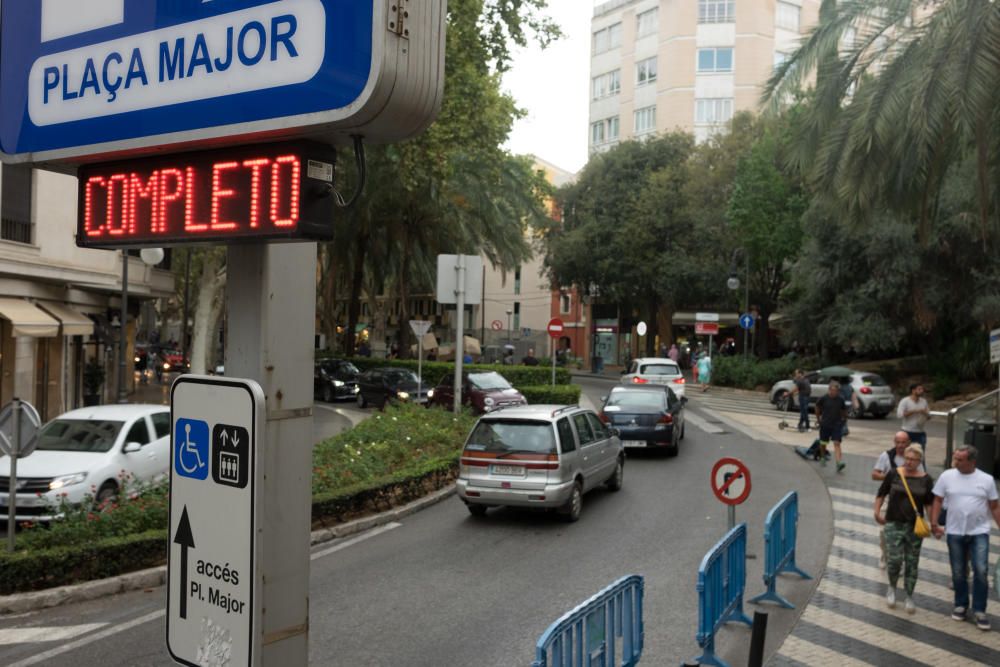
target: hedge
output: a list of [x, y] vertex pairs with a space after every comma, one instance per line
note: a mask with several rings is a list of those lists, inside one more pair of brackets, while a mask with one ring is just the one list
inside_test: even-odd
[[[463, 368], [471, 372], [480, 371], [495, 371], [501, 374], [513, 385], [519, 388], [523, 385], [541, 385], [551, 382], [551, 366], [534, 366], [486, 364], [463, 364]], [[371, 368], [384, 367], [395, 367], [406, 368], [416, 372], [418, 368], [418, 361], [414, 359], [382, 359], [367, 357], [351, 357], [346, 359], [351, 362], [363, 372]], [[448, 375], [454, 375], [454, 362], [424, 361], [422, 367], [424, 384], [435, 386]], [[565, 367], [556, 368], [556, 384], [570, 384], [572, 375]], [[325, 355], [317, 352], [316, 358], [333, 358], [334, 355]]]
[[791, 378], [795, 369], [801, 367], [808, 370], [812, 369], [811, 360], [796, 359], [787, 357], [762, 361], [752, 357], [746, 360], [741, 356], [731, 356], [715, 355], [712, 360], [713, 364], [711, 376], [712, 384], [748, 389], [764, 388], [769, 389], [776, 382]]
[[581, 393], [580, 385], [564, 384], [553, 385], [547, 384], [544, 385], [527, 385], [519, 387], [519, 391], [524, 395], [529, 404], [547, 404], [570, 405], [578, 404]]

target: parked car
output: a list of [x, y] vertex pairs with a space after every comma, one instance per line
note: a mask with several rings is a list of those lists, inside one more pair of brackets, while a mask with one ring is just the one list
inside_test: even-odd
[[684, 438], [684, 405], [687, 399], [678, 397], [670, 387], [659, 385], [642, 384], [614, 387], [608, 396], [602, 398], [603, 404], [599, 417], [604, 423], [617, 431], [624, 447], [649, 448], [661, 448], [672, 457], [679, 452], [679, 441]]
[[[116, 498], [120, 492], [123, 472], [140, 484], [167, 478], [170, 462], [170, 408], [162, 405], [118, 404], [82, 408], [65, 413], [44, 425], [40, 430], [38, 444], [33, 453], [17, 461], [16, 521], [48, 521], [57, 518], [59, 501], [75, 505], [85, 502], [90, 494], [97, 506]], [[0, 513], [5, 519], [9, 513], [9, 457], [1, 457], [0, 462]]]
[[670, 386], [679, 397], [685, 397], [685, 379], [678, 363], [668, 358], [638, 358], [632, 360], [628, 368], [623, 370], [621, 380], [622, 384], [658, 384]]
[[314, 367], [314, 396], [320, 398], [325, 402], [331, 402], [338, 399], [354, 399], [358, 393], [358, 380], [360, 372], [355, 365], [348, 361], [337, 359], [316, 360]]
[[[811, 383], [810, 405], [814, 406], [819, 397], [826, 394], [831, 380], [838, 380], [841, 384], [850, 383], [859, 402], [859, 409], [849, 408], [850, 417], [861, 417], [865, 415], [871, 415], [878, 418], [884, 418], [895, 409], [896, 400], [888, 383], [880, 375], [839, 366], [834, 366], [807, 373], [805, 378]], [[774, 384], [769, 393], [769, 400], [780, 410], [798, 410], [797, 394], [793, 395], [794, 382], [790, 379], [780, 381]]]
[[[434, 390], [420, 384], [415, 373], [407, 369], [392, 367], [372, 368], [359, 376], [358, 383], [357, 404], [363, 408], [372, 405], [383, 409], [390, 402], [412, 402], [420, 404], [425, 404], [432, 395]], [[418, 386], [421, 387], [418, 394]]]
[[483, 516], [490, 506], [530, 507], [557, 510], [570, 522], [580, 519], [584, 493], [605, 484], [614, 492], [622, 488], [625, 456], [621, 442], [593, 411], [577, 406], [525, 405], [485, 414], [479, 420], [467, 439], [461, 456], [457, 493], [473, 516]]
[[[462, 404], [470, 406], [477, 415], [508, 407], [527, 404], [527, 399], [500, 374], [494, 371], [485, 372], [464, 372], [462, 379]], [[434, 390], [431, 402], [446, 407], [452, 406], [454, 401], [454, 375], [450, 374], [445, 376]]]

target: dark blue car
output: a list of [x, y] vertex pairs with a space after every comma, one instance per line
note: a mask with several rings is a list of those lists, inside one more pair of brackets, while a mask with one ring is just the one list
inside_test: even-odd
[[678, 397], [670, 387], [659, 385], [627, 385], [613, 388], [605, 399], [600, 415], [603, 422], [616, 430], [624, 447], [662, 449], [671, 457], [679, 452], [679, 441], [684, 438], [684, 406], [686, 399]]

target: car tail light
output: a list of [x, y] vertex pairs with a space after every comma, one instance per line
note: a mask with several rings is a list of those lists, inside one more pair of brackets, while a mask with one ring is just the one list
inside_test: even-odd
[[673, 380], [673, 384], [677, 384], [684, 385], [686, 381], [684, 377], [679, 377]]
[[659, 424], [673, 424], [673, 415], [669, 413], [662, 415], [657, 422]]
[[610, 424], [611, 422], [610, 418], [602, 411], [598, 414], [600, 419], [604, 424]]
[[868, 395], [868, 394], [872, 394], [872, 392], [871, 388], [867, 386], [864, 386], [860, 388], [860, 393]]
[[633, 383], [638, 384], [644, 384], [649, 382], [645, 379], [640, 377], [633, 377]]
[[474, 491], [466, 491], [466, 495], [472, 497], [480, 497], [480, 492]]

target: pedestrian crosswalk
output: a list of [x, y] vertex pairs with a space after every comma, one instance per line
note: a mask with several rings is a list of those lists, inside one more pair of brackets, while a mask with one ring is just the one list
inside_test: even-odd
[[[881, 666], [1000, 665], [1000, 605], [993, 594], [988, 609], [994, 631], [982, 632], [970, 622], [955, 622], [949, 617], [952, 608], [951, 573], [946, 544], [933, 538], [924, 540], [914, 601], [917, 607], [916, 614], [906, 614], [901, 603], [891, 610], [886, 604], [887, 576], [880, 566], [879, 527], [871, 516], [876, 485], [845, 481], [829, 486], [834, 516], [834, 538], [825, 571], [816, 591], [798, 622], [770, 664], [779, 667], [807, 665], [876, 665]], [[1000, 537], [995, 530], [991, 537], [990, 551], [993, 559], [1000, 553]], [[902, 593], [902, 577], [897, 591]]]
[[749, 414], [772, 417], [776, 422], [785, 420], [794, 428], [798, 421], [798, 412], [794, 413], [779, 411], [769, 402], [765, 393], [761, 392], [744, 392], [711, 390], [707, 392], [689, 391], [688, 396], [691, 406], [702, 411], [745, 414]]

